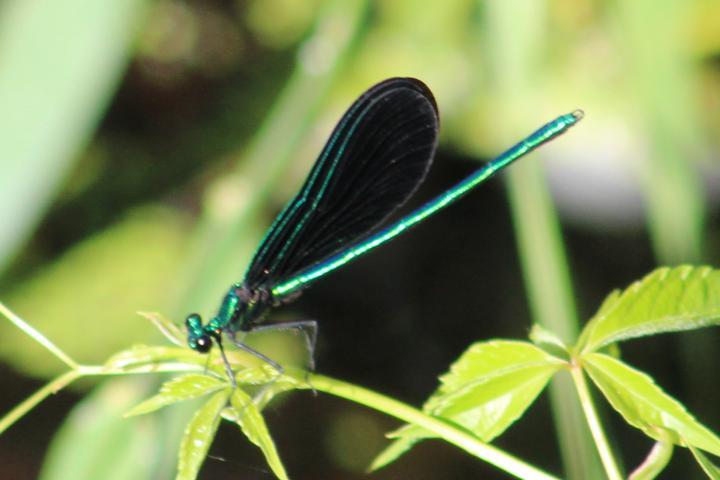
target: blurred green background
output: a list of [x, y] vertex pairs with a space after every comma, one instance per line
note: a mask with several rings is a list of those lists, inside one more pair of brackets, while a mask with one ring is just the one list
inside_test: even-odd
[[[505, 181], [494, 181], [401, 239], [319, 282], [294, 304], [275, 313], [272, 321], [309, 318], [319, 320], [318, 371], [377, 389], [418, 406], [435, 387], [437, 376], [474, 340], [496, 337], [525, 338], [532, 321], [543, 322], [569, 339], [611, 289], [625, 285], [661, 264], [718, 263], [720, 176], [720, 4], [716, 0], [610, 1], [249, 0], [181, 1], [5, 0], [0, 13], [0, 299], [82, 363], [99, 362], [132, 344], [164, 341], [135, 311], [157, 310], [180, 321], [190, 310], [209, 315], [230, 283], [239, 279], [266, 226], [302, 181], [338, 117], [361, 91], [389, 76], [416, 76], [431, 86], [441, 108], [442, 142], [430, 176], [412, 204], [432, 197], [554, 116], [583, 107], [587, 118], [573, 131], [512, 168]], [[158, 386], [155, 378], [79, 384], [44, 403], [0, 437], [0, 459], [4, 478], [171, 479], [179, 436], [192, 411], [179, 407], [145, 418], [122, 420], [119, 416]], [[267, 409], [268, 422], [292, 479], [371, 478], [507, 478], [439, 441], [425, 443], [387, 469], [368, 476], [363, 470], [386, 442], [382, 434], [398, 425], [393, 420], [333, 398], [297, 393]], [[648, 371], [716, 433], [720, 429], [719, 334], [711, 330], [631, 342], [622, 353], [631, 364]], [[6, 412], [64, 367], [5, 320], [0, 322], [0, 411]], [[550, 403], [545, 398], [496, 443], [554, 474], [583, 478], [570, 458], [567, 437], [556, 438]], [[259, 453], [234, 428], [223, 425], [200, 478], [272, 478]], [[652, 443], [606, 411], [610, 438], [628, 467], [639, 464]], [[293, 337], [263, 335], [255, 344], [275, 359], [300, 362], [302, 350]], [[699, 472], [685, 452], [678, 452], [667, 475], [697, 477]]]

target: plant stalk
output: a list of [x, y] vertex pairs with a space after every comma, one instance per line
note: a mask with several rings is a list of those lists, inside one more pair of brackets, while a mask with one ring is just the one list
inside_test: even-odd
[[657, 441], [654, 445], [645, 460], [629, 475], [628, 480], [653, 480], [665, 469], [672, 457], [674, 446], [672, 442], [668, 441]]
[[70, 357], [36, 329], [23, 320], [0, 301], [0, 312], [17, 327], [43, 346], [55, 356], [73, 370], [77, 369], [80, 366]]
[[609, 480], [622, 480], [622, 476], [604, 432], [595, 408], [583, 371], [579, 366], [575, 365], [570, 370], [586, 419], [600, 456], [603, 465]]
[[493, 465], [518, 478], [529, 480], [557, 480], [557, 477], [552, 476], [493, 446], [479, 440], [474, 436], [466, 431], [436, 417], [431, 416], [411, 406], [367, 389], [332, 378], [317, 374], [311, 374], [308, 379], [309, 384], [316, 390], [346, 399], [369, 407], [408, 423], [417, 425], [435, 434], [444, 440]]
[[1, 434], [26, 414], [33, 408], [49, 396], [56, 393], [83, 375], [79, 370], [70, 370], [49, 382], [14, 408], [7, 414], [0, 419], [0, 434]]

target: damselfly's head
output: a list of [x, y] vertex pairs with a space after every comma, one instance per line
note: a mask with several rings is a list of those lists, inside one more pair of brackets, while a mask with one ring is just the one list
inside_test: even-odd
[[192, 349], [200, 353], [208, 353], [213, 343], [211, 336], [207, 334], [203, 326], [202, 319], [200, 315], [196, 313], [192, 313], [186, 318], [185, 322], [188, 332], [188, 346]]

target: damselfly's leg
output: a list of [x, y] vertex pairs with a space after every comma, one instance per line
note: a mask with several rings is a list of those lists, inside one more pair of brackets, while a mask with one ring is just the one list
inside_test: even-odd
[[270, 365], [278, 374], [262, 387], [258, 393], [253, 398], [253, 403], [260, 404], [269, 390], [285, 372], [284, 368], [278, 363], [261, 353], [245, 344], [236, 338], [235, 332], [229, 332], [228, 337], [236, 347], [256, 357]]
[[[222, 338], [218, 335], [215, 340], [220, 350], [221, 356], [223, 360], [225, 366], [226, 372], [231, 382], [233, 389], [237, 388], [237, 383], [235, 377], [234, 372], [227, 358], [222, 343]], [[207, 363], [206, 368], [207, 370]]]
[[279, 330], [297, 330], [303, 334], [308, 354], [307, 365], [309, 371], [314, 373], [315, 367], [315, 351], [317, 336], [317, 322], [313, 320], [306, 320], [302, 321], [297, 321], [266, 325], [254, 326], [251, 331], [255, 332]]
[[315, 351], [318, 327], [316, 321], [312, 320], [305, 320], [303, 321], [286, 322], [282, 323], [256, 326], [252, 327], [252, 332], [280, 330], [296, 330], [302, 333], [305, 339], [306, 349], [308, 353], [307, 366], [307, 370], [305, 373], [305, 380], [309, 385], [314, 395], [318, 395], [310, 380], [310, 373], [315, 371]]
[[236, 339], [234, 334], [229, 334], [228, 337], [235, 346], [263, 361], [270, 365], [271, 367], [277, 371], [278, 375], [283, 375], [285, 370], [280, 364], [265, 355], [254, 349], [250, 347], [241, 341]]

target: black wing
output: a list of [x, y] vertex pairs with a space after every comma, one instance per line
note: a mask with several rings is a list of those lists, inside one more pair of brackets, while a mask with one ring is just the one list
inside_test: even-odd
[[410, 197], [423, 180], [432, 160], [437, 143], [438, 125], [437, 107], [431, 91], [421, 81], [411, 78], [392, 78], [377, 84], [361, 95], [341, 118], [299, 192], [272, 224], [246, 272], [245, 283], [252, 287], [264, 286], [268, 287], [293, 277], [295, 273], [323, 260], [358, 241], [370, 233]]

